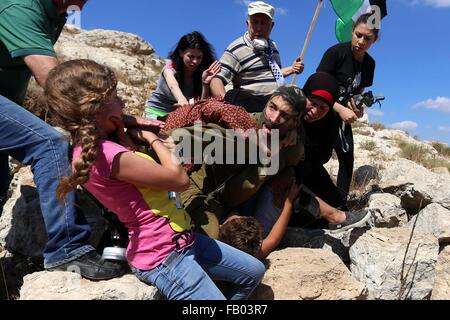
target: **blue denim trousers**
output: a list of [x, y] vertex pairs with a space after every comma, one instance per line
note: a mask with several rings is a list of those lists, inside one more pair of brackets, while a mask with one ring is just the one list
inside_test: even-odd
[[[200, 234], [196, 234], [196, 239], [193, 246], [180, 252], [174, 251], [166, 258], [164, 262], [154, 269], [147, 271], [132, 268], [137, 278], [144, 282], [155, 286], [170, 300], [245, 300], [260, 283], [265, 272], [265, 267], [263, 263], [254, 257], [226, 244]], [[225, 295], [217, 287], [213, 280], [229, 282]]]
[[56, 189], [61, 177], [69, 175], [70, 169], [68, 155], [68, 143], [63, 135], [40, 119], [13, 102], [0, 95], [0, 179], [4, 189], [5, 181], [9, 182], [8, 155], [26, 165], [30, 165], [39, 195], [41, 209], [49, 239], [44, 250], [44, 263], [46, 268], [55, 267], [75, 259], [95, 249], [87, 243], [90, 234], [90, 228], [83, 216], [79, 216], [74, 206], [75, 200], [74, 192], [69, 193], [65, 204], [58, 201], [56, 197]]

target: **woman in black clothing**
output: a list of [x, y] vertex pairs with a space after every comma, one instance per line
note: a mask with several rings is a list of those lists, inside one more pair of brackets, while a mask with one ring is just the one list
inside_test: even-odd
[[371, 46], [378, 38], [379, 29], [373, 28], [370, 22], [372, 13], [361, 15], [353, 27], [352, 36], [352, 41], [336, 45], [328, 49], [324, 55], [317, 70], [319, 72], [327, 72], [335, 76], [340, 85], [341, 91], [339, 102], [336, 103], [333, 108], [337, 115], [336, 120], [336, 125], [339, 129], [336, 133], [337, 138], [334, 147], [339, 160], [339, 168], [337, 184], [342, 200], [346, 202], [353, 174], [354, 152], [354, 147], [352, 129], [351, 124], [363, 116], [364, 112], [363, 108], [358, 109], [350, 96], [362, 93], [364, 89], [371, 86], [373, 82], [375, 67], [375, 61], [367, 52]]

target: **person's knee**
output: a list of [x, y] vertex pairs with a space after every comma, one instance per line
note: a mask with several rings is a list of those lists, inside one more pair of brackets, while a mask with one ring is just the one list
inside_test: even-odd
[[252, 275], [253, 273], [252, 281], [253, 281], [255, 286], [256, 286], [261, 283], [262, 280], [266, 271], [266, 269], [264, 263], [259, 260], [258, 261], [255, 257], [254, 262], [252, 265]]

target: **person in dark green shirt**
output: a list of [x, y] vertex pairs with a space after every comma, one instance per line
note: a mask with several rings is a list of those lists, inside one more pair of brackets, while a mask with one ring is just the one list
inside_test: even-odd
[[127, 270], [122, 266], [103, 260], [88, 242], [90, 228], [84, 219], [78, 217], [74, 206], [75, 196], [72, 192], [64, 205], [56, 200], [56, 191], [60, 178], [69, 175], [68, 144], [62, 134], [20, 106], [24, 100], [29, 80], [33, 75], [41, 87], [45, 84], [49, 71], [58, 64], [53, 46], [59, 36], [66, 21], [66, 12], [68, 7], [74, 5], [82, 9], [87, 0], [1, 0], [0, 5], [0, 195], [4, 202], [9, 183], [8, 155], [27, 165], [31, 165], [36, 186], [39, 194], [41, 209], [48, 235], [48, 241], [43, 253], [45, 268], [49, 270], [69, 270], [78, 272], [84, 277], [97, 280], [113, 278], [124, 274]]

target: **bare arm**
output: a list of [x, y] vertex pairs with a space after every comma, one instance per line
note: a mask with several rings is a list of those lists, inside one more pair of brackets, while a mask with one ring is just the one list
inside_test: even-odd
[[211, 80], [210, 87], [211, 93], [213, 97], [218, 98], [224, 98], [225, 94], [225, 88], [223, 83], [222, 80], [216, 77]]
[[296, 74], [301, 74], [304, 70], [304, 64], [301, 58], [302, 57], [297, 57], [293, 64], [291, 66], [284, 68], [281, 70], [284, 77], [287, 77], [295, 73]]
[[29, 55], [24, 57], [24, 61], [28, 68], [30, 69], [39, 85], [44, 88], [48, 75], [48, 73], [55, 67], [59, 64], [58, 60], [55, 57], [43, 55]]
[[294, 182], [287, 198], [285, 201], [282, 211], [278, 219], [272, 228], [268, 236], [263, 240], [261, 248], [256, 257], [261, 260], [266, 258], [280, 243], [284, 235], [290, 219], [292, 214], [292, 204], [294, 200], [301, 188]]
[[336, 102], [333, 107], [334, 110], [338, 113], [340, 117], [345, 123], [350, 124], [356, 121], [357, 120], [357, 116], [353, 110], [341, 104]]
[[132, 135], [137, 135], [140, 139], [145, 141], [150, 144], [158, 156], [161, 164], [149, 160], [130, 152], [123, 153], [119, 155], [114, 159], [111, 177], [115, 179], [131, 183], [138, 186], [154, 188], [161, 190], [176, 191], [183, 191], [187, 189], [190, 182], [187, 174], [179, 163], [173, 161], [172, 154], [170, 150], [166, 147], [164, 142], [157, 137], [154, 133], [147, 131], [143, 131], [136, 129], [127, 131]]
[[173, 71], [172, 69], [166, 68], [163, 73], [163, 77], [164, 76], [168, 86], [173, 95], [177, 101], [177, 104], [181, 105], [185, 105], [190, 103], [188, 101], [182, 92], [179, 86], [179, 84], [177, 80]]
[[221, 69], [221, 65], [219, 61], [214, 61], [210, 67], [202, 73], [202, 94], [201, 99], [206, 99], [210, 97], [210, 85], [213, 78], [219, 73]]

